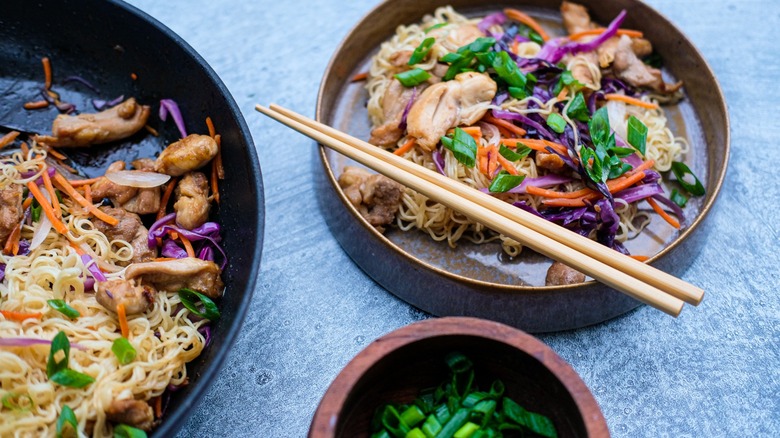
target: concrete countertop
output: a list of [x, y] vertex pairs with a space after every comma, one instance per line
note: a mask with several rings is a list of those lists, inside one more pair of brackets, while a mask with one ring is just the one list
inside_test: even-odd
[[[244, 328], [220, 375], [187, 421], [179, 436], [305, 436], [314, 410], [327, 387], [348, 361], [376, 337], [429, 315], [404, 303], [377, 285], [350, 260], [330, 233], [317, 206], [312, 173], [319, 171], [312, 141], [254, 112], [254, 104], [275, 102], [312, 116], [321, 76], [332, 53], [346, 33], [377, 2], [326, 0], [294, 1], [203, 0], [175, 1], [134, 0], [130, 1], [178, 33], [202, 55], [223, 79], [245, 116], [258, 149], [266, 187], [266, 233], [262, 271]], [[774, 165], [780, 161], [778, 106], [772, 95], [780, 75], [779, 52], [768, 30], [780, 28], [780, 3], [772, 0], [708, 1], [648, 0], [649, 4], [671, 19], [696, 44], [713, 68], [726, 94], [732, 125], [731, 165], [722, 192], [707, 221], [707, 242], [683, 278], [709, 291], [699, 308], [688, 307], [677, 320], [645, 307], [602, 324], [579, 330], [538, 336], [574, 367], [594, 394], [615, 437], [780, 436], [780, 283], [777, 209], [780, 187], [771, 181]]]

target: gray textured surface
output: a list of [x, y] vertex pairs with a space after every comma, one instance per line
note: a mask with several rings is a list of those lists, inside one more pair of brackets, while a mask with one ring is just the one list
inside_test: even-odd
[[[780, 154], [776, 99], [772, 98], [780, 72], [776, 39], [769, 31], [780, 27], [780, 4], [774, 0], [712, 2], [708, 1], [650, 0], [650, 4], [667, 16], [691, 38], [713, 67], [725, 91], [732, 122], [732, 159], [723, 192], [708, 220], [708, 242], [684, 277], [709, 291], [703, 303], [674, 319], [645, 307], [617, 319], [587, 329], [539, 336], [579, 372], [599, 403], [615, 437], [780, 436], [780, 317], [777, 203], [780, 191], [773, 179]], [[176, 1], [132, 0], [135, 4], [170, 27], [201, 53], [226, 83], [245, 115], [258, 148], [266, 184], [267, 222], [263, 270], [243, 332], [221, 373], [179, 436], [304, 436], [319, 399], [341, 368], [372, 339], [427, 315], [386, 293], [351, 262], [330, 234], [317, 207], [312, 174], [318, 170], [311, 141], [257, 114], [253, 104], [275, 102], [312, 116], [321, 75], [339, 40], [376, 1]]]

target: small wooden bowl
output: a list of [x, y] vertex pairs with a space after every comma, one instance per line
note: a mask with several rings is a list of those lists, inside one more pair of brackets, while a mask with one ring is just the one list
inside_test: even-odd
[[474, 364], [478, 388], [488, 388], [493, 380], [501, 379], [506, 387], [506, 395], [530, 411], [546, 415], [553, 421], [560, 437], [600, 437], [609, 436], [607, 425], [598, 405], [589, 390], [574, 370], [550, 348], [537, 339], [521, 331], [502, 324], [480, 319], [463, 317], [449, 317], [427, 320], [406, 326], [377, 339], [354, 358], [335, 379], [325, 394], [313, 418], [309, 433], [309, 438], [370, 437], [370, 422], [377, 408], [390, 401], [404, 403], [413, 401], [422, 389], [436, 386], [447, 377], [449, 371], [444, 361], [445, 355], [455, 350], [469, 357]]

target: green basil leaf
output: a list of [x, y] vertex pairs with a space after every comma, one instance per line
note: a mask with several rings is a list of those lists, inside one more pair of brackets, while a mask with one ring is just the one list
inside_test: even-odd
[[633, 115], [629, 117], [627, 127], [627, 139], [628, 143], [640, 152], [643, 157], [646, 153], [646, 143], [648, 128], [638, 119]]
[[124, 424], [121, 424], [114, 427], [114, 438], [146, 438], [147, 436], [146, 432], [140, 429], [135, 428]]
[[586, 102], [582, 93], [578, 91], [575, 95], [568, 107], [566, 114], [569, 118], [578, 120], [584, 122], [589, 122], [590, 116]]
[[609, 172], [608, 179], [613, 179], [618, 177], [624, 174], [633, 168], [630, 164], [622, 162], [616, 165], [612, 165]]
[[442, 137], [442, 143], [444, 147], [452, 151], [456, 159], [467, 167], [474, 167], [476, 160], [477, 145], [475, 139], [460, 128], [456, 127], [452, 138], [446, 137]]
[[678, 192], [678, 190], [677, 189], [673, 189], [670, 196], [670, 200], [682, 208], [687, 204], [688, 198], [682, 194]]
[[427, 57], [430, 52], [432, 47], [435, 42], [435, 38], [428, 38], [424, 39], [422, 43], [415, 49], [408, 63], [409, 66], [412, 66], [423, 61]]
[[67, 304], [64, 300], [58, 299], [47, 300], [47, 302], [51, 308], [58, 311], [66, 316], [71, 319], [75, 319], [81, 316], [79, 312]]
[[525, 178], [525, 175], [512, 175], [503, 170], [492, 180], [492, 181], [488, 189], [492, 193], [503, 193], [508, 191], [520, 185]]
[[135, 349], [132, 345], [125, 337], [120, 337], [113, 341], [112, 350], [116, 356], [120, 364], [125, 365], [133, 361], [136, 357], [137, 353]]
[[525, 88], [526, 84], [526, 76], [522, 73], [514, 60], [512, 60], [508, 53], [503, 50], [496, 55], [492, 66], [499, 77], [511, 87]]
[[[687, 191], [692, 195], [697, 196], [701, 196], [706, 193], [705, 188], [696, 176], [687, 165], [681, 162], [673, 161], [671, 167], [673, 173], [677, 179], [678, 183]], [[690, 183], [689, 175], [694, 180]]]
[[64, 386], [76, 388], [82, 388], [92, 383], [96, 380], [90, 376], [71, 369], [63, 369], [50, 377], [49, 380]]
[[602, 181], [603, 174], [602, 161], [598, 158], [593, 150], [584, 146], [580, 149], [581, 161], [588, 177], [593, 181], [597, 183]]
[[445, 23], [439, 23], [430, 27], [426, 29], [425, 29], [424, 33], [426, 33], [426, 34], [433, 30], [444, 27], [445, 26], [449, 24], [450, 23], [443, 22]]
[[2, 398], [1, 402], [3, 407], [17, 412], [27, 412], [31, 410], [36, 406], [32, 398], [29, 394], [23, 394], [19, 395], [11, 392], [5, 394]]
[[78, 433], [78, 421], [72, 409], [66, 405], [64, 405], [61, 412], [56, 424], [56, 437], [61, 438], [63, 435], [63, 430], [66, 423], [71, 425], [74, 431]]
[[589, 123], [589, 129], [592, 141], [596, 145], [601, 144], [605, 146], [611, 133], [608, 115], [607, 107], [603, 107], [596, 111]]
[[531, 153], [531, 149], [527, 147], [519, 144], [515, 151], [513, 151], [504, 145], [502, 143], [499, 148], [499, 152], [503, 157], [512, 162], [516, 162], [526, 157]]
[[395, 74], [394, 77], [399, 80], [403, 86], [409, 88], [418, 85], [423, 82], [424, 82], [430, 78], [430, 74], [426, 71], [419, 68], [415, 68], [401, 73]]
[[[177, 291], [183, 305], [194, 314], [200, 317], [214, 321], [220, 318], [220, 313], [215, 303], [208, 296], [190, 289], [184, 288]], [[203, 309], [202, 311], [197, 304], [199, 301]]]
[[547, 125], [554, 131], [559, 134], [563, 133], [567, 124], [565, 120], [559, 114], [555, 113], [550, 113], [546, 121]]
[[[69, 362], [70, 344], [66, 334], [61, 330], [52, 340], [51, 347], [47, 364], [47, 377], [51, 378], [55, 374], [67, 368]], [[65, 355], [61, 360], [56, 360], [54, 356], [59, 356], [60, 351]]]

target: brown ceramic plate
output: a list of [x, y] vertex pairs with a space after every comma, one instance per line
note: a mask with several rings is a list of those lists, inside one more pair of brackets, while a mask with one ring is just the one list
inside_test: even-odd
[[[526, 249], [521, 256], [511, 260], [503, 255], [498, 244], [475, 245], [461, 241], [454, 250], [419, 231], [403, 232], [392, 227], [382, 235], [372, 228], [349, 203], [336, 181], [344, 166], [354, 163], [337, 153], [320, 148], [323, 171], [320, 187], [321, 206], [332, 231], [345, 250], [362, 269], [391, 292], [414, 306], [437, 315], [466, 315], [493, 319], [533, 332], [564, 330], [601, 322], [636, 308], [641, 303], [593, 281], [573, 286], [544, 287], [544, 278], [551, 261]], [[707, 196], [691, 199], [685, 209], [686, 219], [681, 230], [674, 230], [657, 216], [643, 234], [625, 243], [631, 253], [652, 256], [650, 264], [675, 275], [682, 275], [707, 232], [698, 232], [720, 189], [726, 170], [729, 147], [729, 125], [724, 98], [711, 69], [691, 42], [662, 15], [639, 0], [615, 0], [607, 2], [585, 0], [580, 2], [588, 8], [595, 22], [606, 24], [624, 8], [629, 13], [622, 27], [641, 30], [664, 60], [666, 80], [684, 80], [685, 97], [678, 105], [665, 107], [671, 130], [677, 135], [686, 137], [692, 147], [684, 160], [705, 185]], [[395, 0], [382, 3], [367, 15], [348, 35], [334, 55], [321, 84], [316, 113], [317, 119], [359, 138], [367, 139], [371, 127], [365, 106], [368, 94], [361, 83], [350, 83], [353, 74], [365, 71], [381, 43], [393, 35], [398, 25], [417, 22], [440, 6], [451, 5], [460, 13], [475, 17], [510, 7], [518, 8], [537, 18], [552, 35], [564, 35], [558, 1], [526, 0], [511, 2], [485, 2], [474, 0]]]

